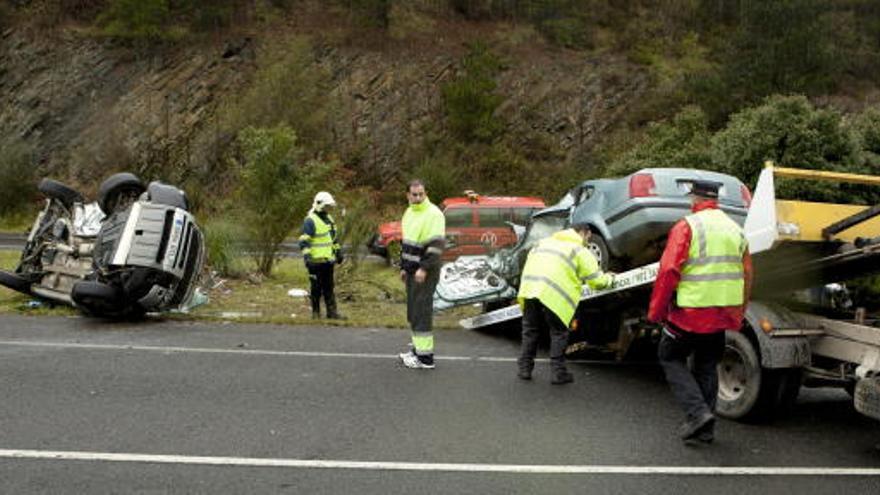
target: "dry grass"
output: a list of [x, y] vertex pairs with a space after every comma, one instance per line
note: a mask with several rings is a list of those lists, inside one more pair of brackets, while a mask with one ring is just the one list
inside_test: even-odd
[[[300, 259], [284, 259], [278, 265], [272, 276], [263, 280], [252, 277], [236, 280], [215, 279], [207, 290], [210, 301], [187, 314], [173, 314], [171, 318], [186, 320], [229, 320], [245, 322], [274, 323], [297, 325], [314, 325], [316, 321], [312, 320], [308, 298], [288, 296], [288, 291], [295, 288], [308, 290], [307, 273]], [[377, 261], [365, 261], [356, 266], [349, 264], [342, 266], [338, 275], [337, 295], [339, 310], [349, 318], [344, 321], [320, 319], [319, 324], [352, 327], [374, 327], [407, 328], [404, 286], [399, 280], [397, 270]], [[35, 299], [0, 286], [0, 314], [16, 314], [64, 316], [76, 314], [75, 310], [66, 306], [57, 306], [41, 303], [36, 307], [28, 307]], [[476, 314], [475, 308], [460, 308], [435, 316], [435, 327], [439, 329], [456, 329], [460, 318]], [[13, 270], [20, 256], [18, 251], [0, 251], [0, 269]]]

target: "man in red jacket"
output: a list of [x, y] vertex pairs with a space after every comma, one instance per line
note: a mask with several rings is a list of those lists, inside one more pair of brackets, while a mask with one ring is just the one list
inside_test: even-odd
[[[714, 441], [715, 409], [718, 390], [717, 366], [725, 349], [724, 330], [736, 331], [740, 329], [749, 297], [752, 278], [752, 264], [743, 230], [717, 207], [719, 184], [707, 181], [694, 181], [692, 189], [692, 213], [675, 224], [670, 231], [653, 290], [648, 315], [650, 321], [664, 324], [658, 351], [658, 357], [674, 396], [687, 416], [680, 432], [683, 441], [698, 440], [707, 443]], [[687, 359], [693, 355], [693, 372], [687, 367]]]

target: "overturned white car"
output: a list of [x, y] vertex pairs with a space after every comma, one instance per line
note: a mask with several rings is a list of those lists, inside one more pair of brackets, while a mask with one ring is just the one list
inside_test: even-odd
[[181, 308], [189, 305], [205, 260], [203, 236], [188, 208], [188, 202], [184, 192], [173, 186], [155, 181], [146, 186], [132, 173], [117, 173], [105, 180], [100, 187], [97, 201], [87, 203], [79, 192], [55, 180], [43, 179], [37, 187], [47, 198], [30, 231], [19, 264], [13, 273], [0, 271], [0, 284], [17, 291], [43, 299], [72, 305], [95, 316], [120, 317]]

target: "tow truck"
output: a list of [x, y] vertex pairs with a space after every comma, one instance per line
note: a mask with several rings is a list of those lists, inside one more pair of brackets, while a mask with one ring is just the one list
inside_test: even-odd
[[[755, 276], [752, 295], [741, 332], [726, 332], [726, 347], [719, 369], [718, 415], [732, 419], [768, 419], [793, 406], [801, 387], [844, 387], [852, 396], [856, 411], [880, 421], [880, 328], [866, 324], [863, 311], [836, 317], [815, 308], [792, 307], [790, 295], [795, 291], [837, 283], [880, 272], [880, 207], [782, 200], [777, 198], [776, 179], [827, 181], [880, 187], [880, 177], [823, 171], [777, 167], [768, 161], [759, 178], [744, 227], [753, 259]], [[618, 274], [611, 288], [597, 292], [585, 287], [574, 322], [568, 352], [591, 351], [610, 353], [617, 359], [624, 359], [637, 343], [659, 341], [660, 328], [646, 320], [647, 301], [660, 264], [656, 262]], [[514, 304], [459, 321], [464, 328], [477, 329], [521, 319], [520, 307]]]

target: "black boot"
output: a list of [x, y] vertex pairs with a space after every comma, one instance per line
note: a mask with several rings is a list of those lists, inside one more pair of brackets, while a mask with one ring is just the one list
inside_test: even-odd
[[311, 302], [312, 319], [320, 319], [320, 301], [312, 297]]
[[335, 295], [333, 295], [328, 298], [326, 303], [327, 309], [327, 319], [343, 320], [348, 319], [343, 315], [338, 312], [336, 304]]

